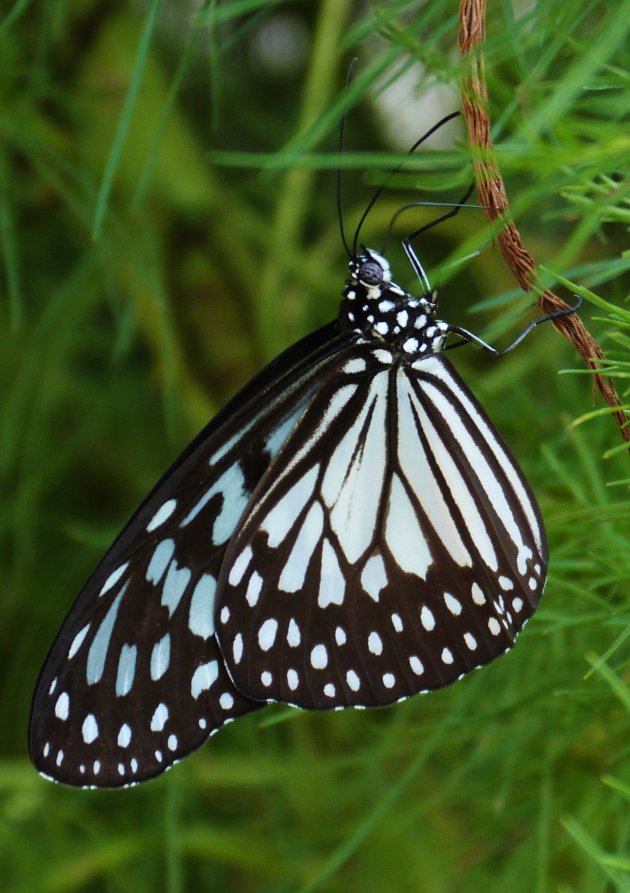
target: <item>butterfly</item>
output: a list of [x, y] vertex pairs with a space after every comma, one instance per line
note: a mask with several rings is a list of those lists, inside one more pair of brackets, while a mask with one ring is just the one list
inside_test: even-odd
[[[449, 684], [509, 650], [539, 603], [546, 581], [548, 550], [540, 512], [527, 480], [486, 414], [444, 355], [451, 335], [499, 353], [472, 332], [437, 319], [437, 298], [407, 237], [402, 244], [424, 290], [418, 298], [394, 283], [387, 258], [375, 250], [357, 246], [357, 229], [338, 318], [287, 349], [248, 383], [194, 440], [150, 492], [96, 568], [69, 611], [44, 664], [33, 699], [29, 737], [30, 759], [44, 776], [73, 786], [121, 787], [157, 776], [237, 717], [275, 701], [315, 710], [384, 706]], [[545, 319], [575, 311], [573, 307], [531, 322], [507, 350]]]

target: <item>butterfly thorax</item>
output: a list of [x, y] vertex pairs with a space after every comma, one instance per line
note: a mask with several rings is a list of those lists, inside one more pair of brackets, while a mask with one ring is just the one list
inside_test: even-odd
[[338, 319], [342, 330], [360, 333], [366, 340], [384, 344], [397, 351], [401, 355], [416, 358], [420, 355], [435, 353], [442, 349], [448, 329], [447, 324], [434, 318], [436, 310], [436, 292], [420, 297], [415, 297], [392, 281], [388, 260], [369, 248], [349, 261], [349, 277], [343, 291], [343, 298]]

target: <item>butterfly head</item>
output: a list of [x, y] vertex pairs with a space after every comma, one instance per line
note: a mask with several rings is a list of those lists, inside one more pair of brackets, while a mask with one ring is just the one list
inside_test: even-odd
[[437, 292], [428, 293], [420, 297], [415, 297], [392, 281], [390, 266], [387, 259], [372, 249], [363, 248], [361, 253], [350, 259], [348, 264], [349, 276], [344, 289], [344, 297], [339, 318], [342, 329], [358, 332], [370, 340], [383, 341], [405, 354], [416, 356], [441, 350], [447, 328], [445, 324], [434, 319], [437, 308]]

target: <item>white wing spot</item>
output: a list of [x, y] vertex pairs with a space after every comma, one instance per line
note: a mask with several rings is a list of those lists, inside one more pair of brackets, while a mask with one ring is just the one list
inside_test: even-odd
[[70, 648], [68, 652], [68, 660], [72, 659], [76, 654], [81, 646], [88, 632], [91, 625], [92, 624], [88, 623], [77, 633], [72, 642]]
[[278, 627], [277, 621], [273, 618], [269, 618], [263, 622], [258, 632], [258, 642], [259, 646], [262, 651], [268, 651], [274, 644]]
[[147, 532], [152, 532], [164, 523], [173, 513], [176, 507], [177, 503], [176, 499], [170, 499], [163, 504], [155, 513], [146, 528]]
[[138, 767], [138, 763], [136, 759], [132, 758], [130, 762], [130, 767], [133, 773], [137, 773]]
[[167, 746], [173, 753], [177, 749], [178, 745], [178, 740], [176, 734], [170, 734], [167, 740]]
[[294, 669], [289, 669], [287, 672], [287, 682], [289, 687], [291, 691], [295, 691], [299, 684], [299, 677], [297, 671]]
[[324, 694], [328, 697], [334, 697], [336, 693], [336, 689], [334, 683], [328, 683], [323, 687]]
[[107, 578], [99, 594], [101, 596], [111, 589], [120, 579], [128, 567], [129, 562], [126, 562], [114, 570]]
[[382, 349], [375, 349], [372, 353], [375, 358], [380, 362], [387, 365], [391, 364], [393, 361], [393, 357], [392, 353], [386, 350]]
[[350, 374], [363, 372], [367, 369], [365, 360], [361, 358], [355, 358], [350, 360], [343, 366], [342, 371]]
[[314, 490], [319, 470], [319, 465], [315, 465], [300, 478], [274, 506], [264, 519], [259, 527], [268, 534], [268, 543], [271, 548], [276, 548], [285, 538], [295, 524], [297, 519], [306, 505]]
[[69, 716], [69, 708], [70, 704], [68, 692], [62, 692], [59, 696], [55, 705], [55, 713], [56, 717], [63, 721], [67, 720]]
[[238, 633], [235, 637], [233, 643], [233, 659], [236, 664], [240, 663], [243, 653], [243, 638], [241, 633]]
[[457, 616], [461, 614], [462, 610], [462, 606], [458, 599], [448, 593], [444, 593], [444, 599], [446, 606], [452, 615]]
[[[320, 541], [324, 526], [324, 512], [319, 502], [314, 502], [308, 511], [289, 555], [284, 565], [278, 581], [278, 588], [285, 592], [297, 592], [303, 587], [306, 575], [311, 558]], [[271, 536], [268, 541], [271, 543]]]
[[361, 684], [360, 679], [356, 672], [353, 670], [349, 670], [346, 674], [346, 681], [350, 689], [355, 692], [359, 690]]
[[235, 586], [239, 585], [251, 561], [253, 554], [251, 547], [247, 546], [240, 554], [233, 564], [229, 574], [228, 581], [231, 586]]
[[415, 675], [421, 676], [424, 672], [424, 667], [421, 661], [418, 656], [412, 655], [409, 659], [410, 666]]
[[342, 646], [346, 644], [347, 638], [345, 630], [341, 626], [337, 626], [335, 632], [335, 641], [338, 646]]
[[324, 538], [321, 557], [321, 568], [318, 598], [318, 607], [325, 608], [331, 604], [341, 605], [344, 601], [345, 589], [345, 582], [336, 553], [328, 538]]
[[263, 583], [263, 579], [257, 571], [254, 571], [250, 578], [245, 597], [250, 607], [254, 607], [258, 602]]
[[435, 618], [431, 610], [424, 604], [420, 613], [420, 619], [423, 627], [428, 631], [432, 631], [435, 627], [436, 623]]
[[170, 661], [170, 634], [166, 633], [159, 642], [154, 645], [152, 650], [150, 662], [150, 673], [152, 681], [158, 681], [164, 675], [168, 668]]
[[537, 575], [539, 575], [541, 571], [541, 565], [538, 563], [536, 563], [534, 567], [534, 570]]
[[385, 673], [382, 678], [383, 683], [386, 688], [390, 689], [394, 687], [396, 681], [395, 676], [391, 673]]
[[380, 592], [388, 583], [384, 562], [380, 555], [373, 555], [366, 562], [361, 575], [361, 584], [365, 592], [376, 602], [378, 602]]
[[95, 760], [93, 764], [93, 774], [97, 776], [100, 772], [101, 768], [101, 763], [99, 760]]
[[231, 693], [225, 692], [221, 694], [219, 699], [219, 703], [222, 709], [227, 711], [233, 707], [234, 703], [234, 699]]
[[137, 646], [133, 645], [123, 644], [120, 652], [117, 673], [115, 690], [117, 697], [124, 697], [130, 692], [134, 681], [137, 656]]
[[58, 679], [56, 676], [52, 681], [49, 688], [48, 693], [51, 697], [57, 687]]
[[224, 625], [228, 623], [230, 616], [230, 610], [228, 606], [223, 606], [220, 613], [220, 622]]
[[126, 723], [121, 726], [118, 734], [117, 741], [118, 745], [123, 748], [127, 748], [130, 744], [132, 735], [130, 726]]
[[505, 591], [510, 591], [514, 589], [514, 584], [512, 580], [505, 576], [500, 576], [498, 580], [500, 587]]
[[161, 604], [167, 607], [169, 614], [169, 618], [173, 615], [178, 606], [192, 576], [191, 570], [186, 567], [179, 568], [176, 561], [172, 560], [169, 565], [164, 581], [161, 598]]
[[263, 671], [261, 675], [261, 680], [262, 684], [266, 687], [270, 686], [273, 680], [272, 674], [268, 671]]
[[469, 632], [464, 633], [464, 639], [465, 643], [469, 650], [473, 651], [477, 649], [477, 642], [474, 636]]
[[441, 658], [444, 663], [449, 665], [453, 663], [454, 660], [452, 652], [448, 648], [444, 648], [441, 654]]
[[328, 663], [328, 654], [325, 646], [321, 643], [313, 647], [310, 658], [311, 664], [314, 669], [324, 669]]
[[46, 742], [46, 743], [43, 749], [43, 755], [46, 759], [48, 757], [50, 750], [50, 742]]
[[472, 585], [471, 591], [473, 600], [475, 604], [480, 606], [486, 604], [486, 598], [484, 594], [479, 585], [475, 581]]
[[158, 732], [162, 731], [168, 719], [169, 714], [167, 706], [163, 703], [160, 703], [156, 708], [152, 717], [150, 727], [152, 732]]
[[201, 693], [210, 689], [218, 677], [218, 660], [213, 660], [197, 667], [191, 679], [191, 694], [194, 699], [198, 699]]
[[206, 640], [212, 636], [215, 630], [214, 615], [216, 588], [216, 579], [210, 574], [203, 574], [198, 581], [192, 594], [189, 611], [188, 627], [192, 633]]
[[499, 621], [495, 617], [491, 617], [488, 622], [488, 627], [491, 634], [495, 636], [499, 635], [501, 628]]
[[98, 725], [95, 716], [92, 714], [88, 714], [85, 718], [82, 727], [82, 736], [85, 743], [90, 745], [98, 737], [99, 733]]
[[385, 539], [394, 559], [403, 571], [425, 580], [433, 559], [425, 536], [422, 531], [417, 513], [398, 474], [392, 474], [389, 501], [385, 525]]
[[128, 586], [128, 581], [122, 588], [112, 603], [105, 616], [101, 622], [89, 648], [86, 664], [86, 678], [89, 685], [99, 682], [102, 676], [112, 633], [121, 601]]
[[513, 608], [516, 613], [520, 613], [523, 607], [523, 600], [518, 596], [513, 599], [512, 604]]
[[63, 750], [60, 749], [57, 754], [56, 760], [56, 764], [59, 768], [60, 767], [62, 763], [64, 758], [64, 754]]
[[401, 633], [404, 627], [403, 622], [399, 614], [393, 613], [391, 617], [392, 624], [396, 632]]
[[537, 581], [534, 577], [530, 577], [528, 583], [530, 590], [534, 591], [536, 590], [538, 585]]
[[378, 656], [382, 654], [383, 650], [383, 644], [381, 638], [376, 631], [372, 631], [369, 635], [368, 640], [368, 648], [370, 652], [374, 655]]
[[175, 550], [175, 541], [172, 539], [165, 539], [156, 546], [149, 563], [146, 573], [146, 581], [158, 585], [164, 574], [170, 562]]
[[287, 636], [287, 642], [290, 647], [299, 647], [301, 640], [301, 635], [299, 627], [294, 618], [291, 618], [288, 625]]

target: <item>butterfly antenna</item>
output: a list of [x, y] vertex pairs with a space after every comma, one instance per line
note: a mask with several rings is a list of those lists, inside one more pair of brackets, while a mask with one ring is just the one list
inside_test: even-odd
[[[352, 252], [352, 256], [356, 255], [357, 247], [361, 230], [366, 219], [378, 199], [390, 181], [394, 174], [398, 172], [406, 162], [404, 158], [394, 169], [390, 171], [386, 179], [373, 195], [361, 217], [358, 224], [353, 241]], [[418, 147], [443, 126], [451, 120], [460, 115], [459, 110], [446, 116], [439, 121], [425, 133], [422, 137], [417, 140], [407, 152], [407, 156], [412, 155]]]
[[[342, 193], [341, 160], [344, 149], [344, 142], [346, 118], [346, 111], [344, 111], [340, 120], [338, 149], [339, 163], [337, 168], [336, 183], [336, 197], [338, 220], [341, 239], [349, 259], [352, 255], [345, 234], [343, 221], [342, 198]], [[346, 100], [349, 87], [354, 77], [358, 59], [355, 57], [351, 62], [346, 80], [345, 88]]]
[[[417, 237], [421, 234], [433, 228], [444, 221], [453, 217], [466, 205], [468, 199], [474, 191], [475, 185], [473, 182], [468, 188], [466, 192], [458, 202], [454, 204], [451, 210], [441, 215], [437, 218], [425, 224], [407, 236], [407, 241], [410, 241]], [[486, 207], [482, 205], [480, 207]], [[396, 217], [399, 212], [394, 217]]]
[[[399, 216], [406, 211], [412, 208], [423, 207], [447, 207], [452, 209], [456, 209], [451, 216], [458, 212], [463, 207], [470, 209], [486, 209], [488, 206], [481, 204], [470, 204], [466, 202], [466, 198], [470, 193], [470, 189], [463, 198], [458, 202], [417, 201], [408, 203], [400, 207], [393, 215], [389, 223], [381, 254], [385, 254], [390, 240], [392, 236], [394, 226]], [[445, 218], [440, 217], [438, 221], [433, 221], [430, 225], [431, 227]], [[417, 233], [412, 234], [417, 236]]]

